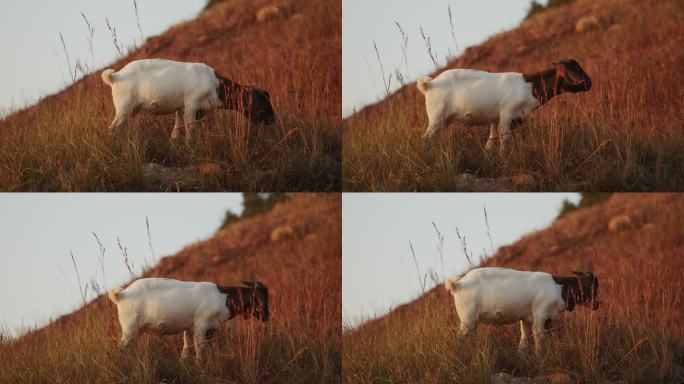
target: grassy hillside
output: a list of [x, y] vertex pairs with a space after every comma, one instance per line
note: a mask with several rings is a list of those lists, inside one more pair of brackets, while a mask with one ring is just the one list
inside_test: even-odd
[[[470, 68], [501, 72], [534, 72], [549, 68], [552, 62], [565, 58], [576, 58], [592, 79], [593, 87], [588, 93], [561, 95], [539, 109], [517, 130], [511, 155], [503, 157], [483, 151], [487, 136], [485, 128], [467, 128], [455, 123], [443, 130], [431, 144], [419, 139], [427, 126], [424, 98], [412, 82], [377, 104], [367, 107], [343, 122], [343, 186], [345, 190], [423, 191], [469, 189], [457, 183], [457, 175], [467, 173], [484, 178], [513, 179], [512, 187], [503, 182], [501, 189], [568, 191], [678, 191], [684, 189], [684, 175], [681, 171], [684, 145], [684, 99], [682, 35], [684, 28], [684, 7], [681, 1], [671, 0], [656, 1], [578, 0], [569, 4], [538, 13], [513, 30], [496, 35], [480, 45], [469, 49], [433, 75], [449, 68]], [[587, 16], [597, 18], [597, 27], [580, 32], [576, 32], [576, 22]]]
[[[143, 276], [160, 276], [188, 280], [218, 281], [223, 285], [237, 284], [254, 276], [269, 287], [271, 319], [264, 323], [254, 319], [247, 320], [239, 318], [226, 322], [207, 350], [206, 363], [198, 365], [193, 362], [181, 363], [179, 357], [182, 347], [182, 335], [167, 336], [145, 335], [124, 354], [116, 348], [121, 335], [115, 307], [106, 297], [100, 297], [72, 314], [64, 316], [43, 328], [25, 335], [15, 342], [3, 341], [0, 345], [0, 383], [195, 383], [334, 383], [340, 381], [341, 355], [341, 200], [339, 195], [295, 195], [265, 214], [233, 223], [210, 239], [188, 246], [177, 254], [163, 259]], [[272, 236], [273, 231], [280, 232], [279, 236]]]
[[462, 340], [456, 337], [459, 323], [453, 302], [441, 284], [414, 301], [399, 307], [385, 316], [368, 322], [343, 334], [343, 378], [348, 383], [394, 382], [401, 383], [489, 383], [493, 373], [508, 372], [516, 376], [535, 377], [552, 373], [567, 373], [576, 383], [619, 383], [676, 383], [684, 381], [684, 300], [682, 296], [684, 265], [684, 220], [678, 212], [684, 208], [684, 196], [669, 194], [616, 194], [604, 203], [568, 213], [548, 228], [528, 235], [509, 246], [503, 247], [491, 258], [484, 261], [482, 266], [503, 266], [526, 270], [540, 270], [561, 275], [569, 275], [571, 270], [594, 269], [600, 283], [602, 307], [593, 312], [581, 306], [571, 313], [564, 313], [554, 322], [551, 334], [546, 336], [540, 357], [535, 355], [532, 348], [524, 353], [518, 353], [519, 328], [517, 324], [499, 327], [480, 325], [472, 336]]
[[[277, 117], [276, 125], [262, 127], [250, 126], [247, 120], [235, 112], [216, 111], [203, 119], [196, 142], [189, 144], [169, 140], [174, 116], [157, 117], [141, 115], [132, 120], [122, 135], [111, 137], [107, 128], [114, 116], [110, 88], [101, 81], [99, 71], [84, 78], [60, 93], [43, 99], [35, 106], [0, 120], [0, 191], [137, 191], [147, 189], [157, 190], [314, 191], [339, 190], [340, 169], [341, 35], [341, 5], [339, 1], [323, 0], [231, 0], [218, 3], [192, 20], [173, 27], [161, 35], [148, 39], [140, 48], [109, 66], [118, 70], [132, 60], [146, 58], [163, 58], [207, 63], [224, 75], [242, 84], [255, 84], [269, 91]], [[142, 165], [152, 162], [168, 167], [199, 166], [199, 181], [188, 183], [168, 181], [168, 185], [148, 186], [143, 177]], [[265, 21], [257, 21], [256, 15], [263, 6], [276, 5], [280, 14]]]

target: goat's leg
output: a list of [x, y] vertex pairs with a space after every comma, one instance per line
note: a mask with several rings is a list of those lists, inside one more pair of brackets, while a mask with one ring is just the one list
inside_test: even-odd
[[522, 350], [526, 348], [528, 343], [528, 335], [527, 331], [528, 325], [522, 320], [520, 320], [520, 326], [521, 336], [519, 344], [519, 350]]
[[186, 132], [186, 141], [192, 140], [194, 133], [196, 123], [196, 113], [198, 109], [195, 105], [186, 105], [184, 112], [184, 120]]
[[505, 154], [508, 149], [510, 145], [511, 136], [511, 132], [510, 128], [511, 120], [509, 117], [501, 117], [499, 123], [499, 127], [498, 132], [499, 130], [500, 144], [500, 154]]
[[458, 334], [459, 338], [461, 338], [467, 336], [474, 328], [475, 327], [473, 323], [467, 323], [463, 321], [461, 321]]
[[429, 122], [428, 127], [425, 132], [422, 136], [422, 139], [427, 140], [431, 139], [444, 127], [445, 123], [444, 113], [442, 111], [438, 111], [431, 114], [428, 111], [428, 118]]
[[138, 335], [138, 331], [135, 327], [131, 326], [122, 327], [122, 335], [120, 341], [118, 345], [119, 349], [124, 349], [128, 347], [133, 342], [137, 339]]
[[133, 333], [129, 334], [124, 333], [122, 336], [120, 341], [118, 345], [119, 349], [124, 349], [128, 347], [133, 342], [137, 339], [137, 333]]
[[175, 122], [171, 136], [171, 138], [175, 140], [179, 137], [180, 131], [182, 124], [182, 122], [179, 111], [175, 111]]
[[138, 338], [139, 331], [137, 317], [132, 317], [123, 322], [120, 322], [122, 333], [120, 341], [118, 345], [120, 350], [126, 348], [134, 341]]
[[535, 353], [539, 353], [541, 349], [541, 344], [545, 331], [544, 326], [546, 319], [544, 318], [536, 318], [534, 321], [532, 326], [535, 345]]
[[117, 113], [117, 114], [110, 125], [109, 124], [109, 129], [111, 133], [117, 133], [120, 129], [120, 128], [128, 119], [128, 114], [121, 114]]
[[187, 330], [183, 332], [183, 342], [184, 340], [183, 349], [181, 355], [181, 359], [187, 359], [190, 355], [193, 344], [192, 336], [192, 332], [188, 330]]
[[196, 361], [203, 361], [204, 352], [206, 347], [206, 339], [205, 334], [206, 336], [207, 329], [203, 327], [195, 327], [193, 334], [193, 338], [196, 355]]
[[114, 133], [118, 132], [120, 127], [128, 120], [131, 115], [133, 111], [131, 103], [129, 99], [123, 99], [116, 103], [116, 101], [114, 105], [116, 113], [115, 117], [109, 127], [110, 132]]
[[439, 132], [443, 127], [443, 124], [430, 124], [427, 129], [425, 133], [422, 135], [422, 139], [427, 140], [429, 140], [433, 138], [435, 134]]
[[490, 130], [488, 139], [486, 143], [485, 150], [488, 151], [492, 150], [494, 148], [494, 144], [495, 140], [498, 136], [498, 128], [497, 124], [493, 123], [491, 124], [490, 125]]

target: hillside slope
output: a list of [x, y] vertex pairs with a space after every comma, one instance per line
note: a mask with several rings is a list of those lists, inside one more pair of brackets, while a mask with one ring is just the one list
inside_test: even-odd
[[481, 266], [500, 266], [526, 270], [539, 270], [561, 275], [570, 275], [570, 271], [593, 269], [600, 280], [602, 306], [596, 313], [583, 308], [563, 314], [554, 326], [553, 334], [546, 338], [542, 357], [516, 353], [520, 331], [516, 325], [501, 327], [479, 326], [475, 336], [457, 341], [458, 319], [452, 299], [442, 285], [433, 288], [413, 302], [400, 306], [385, 316], [368, 322], [343, 335], [344, 376], [346, 382], [367, 382], [384, 378], [396, 382], [453, 382], [482, 382], [495, 372], [505, 371], [522, 376], [534, 376], [556, 371], [570, 372], [579, 382], [606, 382], [611, 379], [626, 382], [680, 382], [684, 377], [684, 299], [682, 295], [684, 268], [684, 221], [678, 213], [684, 206], [684, 196], [676, 194], [622, 194], [613, 196], [606, 202], [568, 214], [546, 229], [525, 236], [513, 244], [501, 248], [490, 258], [483, 262]]
[[[684, 54], [680, 48], [684, 43], [684, 7], [680, 1], [671, 0], [659, 1], [578, 0], [566, 5], [541, 12], [514, 29], [495, 35], [480, 45], [470, 48], [432, 76], [450, 68], [470, 68], [499, 72], [535, 72], [550, 68], [552, 62], [565, 58], [576, 58], [592, 79], [593, 87], [589, 92], [559, 96], [540, 108], [516, 131], [512, 152], [504, 158], [483, 151], [487, 135], [484, 128], [466, 128], [453, 123], [429, 144], [419, 139], [427, 126], [424, 97], [411, 82], [385, 99], [360, 111], [343, 122], [343, 185], [346, 190], [448, 190], [477, 189], [478, 186], [458, 185], [459, 175], [467, 173], [477, 176], [512, 181], [490, 188], [509, 190], [623, 191], [684, 190], [684, 178], [678, 170], [684, 145], [684, 92], [682, 72], [676, 69], [684, 67]], [[575, 26], [582, 18], [597, 18], [594, 27], [578, 31]]]
[[[238, 83], [256, 85], [269, 91], [278, 120], [271, 126], [249, 126], [242, 116], [234, 112], [215, 112], [204, 118], [198, 139], [192, 145], [169, 141], [174, 117], [139, 116], [129, 122], [127, 131], [119, 137], [110, 137], [107, 128], [114, 116], [110, 88], [100, 80], [100, 71], [87, 76], [58, 94], [44, 98], [37, 105], [9, 116], [0, 122], [0, 190], [38, 190], [42, 191], [176, 189], [203, 190], [314, 191], [338, 189], [340, 168], [341, 36], [341, 4], [331, 0], [229, 0], [218, 3], [192, 20], [177, 25], [160, 35], [148, 39], [137, 49], [108, 67], [118, 70], [130, 61], [145, 58], [159, 58], [206, 63]], [[170, 167], [203, 166], [197, 180], [169, 180], [150, 187], [145, 183], [142, 166], [151, 162]], [[264, 21], [257, 21], [257, 15], [261, 7], [275, 5], [280, 13]]]
[[[44, 328], [28, 333], [15, 342], [0, 344], [0, 382], [161, 382], [203, 382], [218, 383], [241, 382], [250, 383], [283, 382], [340, 382], [341, 276], [341, 200], [339, 195], [324, 195], [296, 195], [264, 214], [231, 224], [211, 238], [188, 246], [175, 255], [164, 258], [156, 266], [145, 272], [144, 276], [161, 276], [184, 280], [217, 281], [224, 285], [236, 285], [253, 277], [269, 286], [271, 319], [266, 323], [238, 318], [225, 323], [217, 338], [211, 343], [206, 364], [202, 366], [182, 365], [178, 360], [183, 338], [179, 335], [162, 337], [151, 335], [142, 337], [127, 353], [118, 352], [116, 346], [120, 333], [115, 306], [103, 295], [71, 314], [63, 316]], [[280, 238], [271, 238], [272, 231], [286, 227], [292, 230], [281, 230]]]

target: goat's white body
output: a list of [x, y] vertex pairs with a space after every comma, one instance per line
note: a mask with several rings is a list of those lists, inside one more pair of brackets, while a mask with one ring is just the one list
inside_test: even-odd
[[[417, 86], [425, 95], [426, 108], [429, 121], [429, 126], [423, 137], [429, 138], [439, 131], [450, 120], [458, 121], [468, 125], [482, 125], [491, 124], [490, 136], [487, 146], [489, 148], [493, 139], [500, 136], [502, 145], [507, 141], [512, 121], [527, 116], [540, 105], [539, 100], [533, 96], [531, 83], [526, 83], [521, 73], [496, 73], [467, 69], [452, 69], [443, 72], [434, 79], [427, 77], [418, 80]], [[496, 125], [498, 122], [498, 135]]]
[[177, 138], [180, 127], [180, 113], [184, 113], [185, 127], [189, 135], [195, 123], [195, 115], [198, 110], [207, 110], [221, 106], [217, 91], [219, 81], [213, 68], [203, 63], [190, 63], [159, 59], [133, 60], [116, 73], [110, 69], [103, 71], [102, 76], [103, 81], [111, 86], [113, 102], [116, 110], [116, 116], [111, 125], [110, 129], [116, 129], [126, 122], [130, 117], [142, 111], [158, 115], [176, 113], [176, 122], [172, 136]]
[[110, 299], [117, 305], [118, 316], [122, 331], [121, 346], [125, 347], [138, 337], [141, 332], [153, 332], [159, 334], [172, 334], [185, 332], [183, 357], [187, 356], [189, 348], [189, 336], [192, 332], [198, 354], [200, 358], [206, 332], [211, 329], [218, 329], [223, 321], [227, 320], [230, 314], [226, 304], [226, 295], [221, 293], [215, 283], [201, 282], [185, 282], [171, 279], [155, 278], [143, 278], [135, 281], [125, 289], [116, 288], [109, 292]]
[[565, 309], [566, 304], [562, 297], [562, 286], [555, 282], [551, 274], [542, 272], [519, 271], [505, 268], [477, 268], [468, 272], [461, 279], [453, 277], [446, 280], [445, 286], [451, 292], [461, 322], [459, 334], [465, 335], [475, 328], [477, 322], [489, 324], [505, 324], [520, 321], [521, 329], [521, 334], [520, 348], [525, 347], [527, 340], [525, 325], [532, 325], [536, 346], [539, 347], [539, 343], [546, 320], [555, 316]]

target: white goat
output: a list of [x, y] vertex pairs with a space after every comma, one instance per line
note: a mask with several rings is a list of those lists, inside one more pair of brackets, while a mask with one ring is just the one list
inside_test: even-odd
[[527, 344], [527, 329], [531, 324], [535, 343], [535, 349], [539, 350], [545, 322], [564, 310], [572, 311], [577, 304], [591, 305], [592, 309], [598, 309], [599, 304], [598, 289], [598, 279], [590, 272], [573, 272], [576, 277], [561, 277], [542, 272], [519, 271], [505, 268], [477, 268], [470, 271], [461, 278], [453, 277], [446, 279], [445, 287], [452, 294], [460, 321], [459, 336], [465, 336], [474, 329], [478, 321], [487, 324], [505, 324], [519, 321], [521, 332], [519, 348], [523, 349]]
[[208, 282], [186, 282], [163, 278], [144, 278], [135, 281], [125, 289], [115, 288], [108, 293], [110, 300], [116, 304], [122, 335], [119, 345], [121, 349], [126, 347], [138, 337], [141, 332], [152, 332], [163, 335], [183, 332], [184, 342], [181, 358], [188, 358], [193, 340], [196, 351], [197, 359], [201, 361], [208, 331], [219, 329], [220, 323], [241, 314], [247, 317], [252, 315], [266, 322], [269, 316], [267, 287], [261, 283], [242, 282], [248, 287], [224, 287]]
[[112, 88], [112, 97], [116, 111], [116, 115], [110, 126], [110, 130], [116, 130], [132, 116], [141, 111], [159, 115], [175, 113], [175, 123], [171, 138], [178, 138], [181, 126], [180, 112], [183, 112], [187, 139], [192, 136], [198, 112], [205, 111], [216, 108], [223, 108], [240, 110], [249, 117], [252, 123], [263, 123], [270, 124], [275, 120], [268, 92], [253, 86], [243, 86], [223, 77], [208, 65], [201, 63], [189, 63], [158, 59], [131, 61], [118, 72], [108, 68], [101, 73], [102, 80]]
[[489, 138], [486, 145], [487, 150], [492, 148], [494, 139], [501, 137], [500, 151], [504, 151], [508, 141], [512, 125], [519, 125], [533, 111], [556, 95], [565, 92], [577, 92], [586, 91], [591, 88], [591, 80], [576, 61], [571, 59], [554, 63], [554, 68], [532, 74], [514, 73], [496, 73], [467, 69], [453, 69], [444, 71], [434, 79], [426, 76], [417, 81], [417, 88], [424, 94], [429, 125], [422, 138], [430, 139], [451, 120], [459, 121], [469, 126], [484, 125], [491, 124]]

